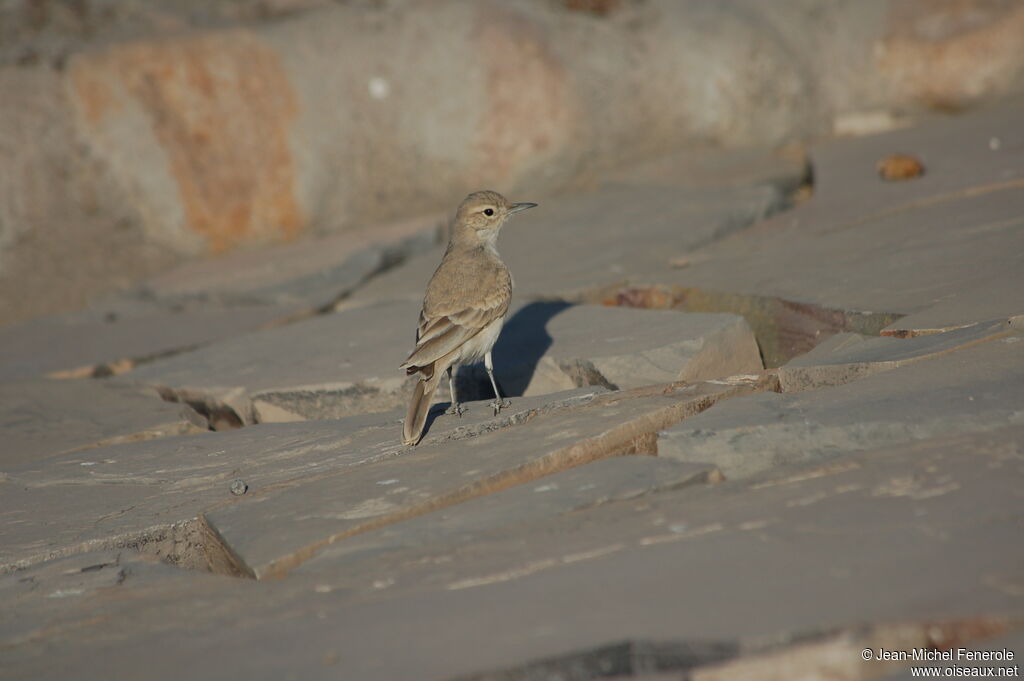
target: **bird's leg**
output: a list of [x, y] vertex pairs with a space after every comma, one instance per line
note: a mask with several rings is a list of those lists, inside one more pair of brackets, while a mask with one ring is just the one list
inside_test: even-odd
[[495, 399], [491, 404], [494, 411], [494, 415], [497, 416], [501, 409], [507, 407], [511, 406], [511, 402], [502, 399], [495, 380], [493, 372], [493, 365], [491, 353], [489, 350], [485, 356], [485, 367], [494, 391]]
[[447, 370], [451, 399], [450, 407], [446, 410], [445, 414], [454, 414], [460, 416], [467, 410], [459, 404], [457, 400], [453, 372], [453, 367], [449, 366]]

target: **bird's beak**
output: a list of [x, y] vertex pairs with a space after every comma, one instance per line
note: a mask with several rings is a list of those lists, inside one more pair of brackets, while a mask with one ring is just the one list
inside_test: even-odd
[[534, 203], [525, 202], [521, 203], [514, 203], [509, 211], [509, 215], [531, 208], [535, 207], [539, 204]]

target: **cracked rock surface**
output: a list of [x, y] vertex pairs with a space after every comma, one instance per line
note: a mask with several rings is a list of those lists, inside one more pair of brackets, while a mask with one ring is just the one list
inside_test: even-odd
[[[381, 227], [379, 240], [292, 245], [182, 269], [84, 311], [0, 330], [0, 485], [0, 679], [221, 678], [409, 680], [904, 678], [906, 664], [860, 660], [862, 649], [1019, 646], [1024, 622], [1024, 337], [1021, 100], [870, 137], [821, 143], [808, 151], [814, 171], [764, 150], [672, 155], [615, 170], [572, 192], [537, 199], [541, 206], [509, 223], [498, 244], [518, 283], [510, 317], [494, 353], [496, 374], [512, 405], [494, 416], [480, 371], [467, 367], [458, 378], [466, 414], [447, 414], [448, 390], [439, 389], [419, 446], [399, 442], [409, 383], [397, 368], [410, 349], [423, 287], [440, 258], [429, 220]], [[926, 174], [896, 183], [879, 179], [874, 164], [894, 152], [921, 157]]]
[[207, 431], [207, 420], [186, 405], [163, 402], [155, 392], [97, 381], [18, 381], [0, 383], [0, 429], [3, 433], [4, 465], [8, 467], [40, 464], [48, 459], [81, 450], [94, 449], [116, 444]]

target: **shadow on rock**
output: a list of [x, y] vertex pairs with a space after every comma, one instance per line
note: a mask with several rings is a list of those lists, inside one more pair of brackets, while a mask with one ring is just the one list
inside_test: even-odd
[[[533, 378], [539, 363], [552, 345], [552, 338], [547, 331], [547, 322], [572, 305], [564, 302], [533, 302], [519, 309], [506, 323], [493, 351], [493, 359], [499, 384], [506, 397], [522, 396]], [[486, 374], [482, 369], [479, 372], [486, 381]]]

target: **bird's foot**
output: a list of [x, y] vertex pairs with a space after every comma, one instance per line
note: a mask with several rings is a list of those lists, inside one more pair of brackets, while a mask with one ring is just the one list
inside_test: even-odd
[[511, 406], [511, 402], [508, 400], [504, 400], [496, 399], [488, 405], [492, 407], [494, 416], [497, 416], [502, 408], [506, 408]]
[[467, 408], [460, 404], [456, 403], [448, 408], [445, 412], [446, 415], [456, 415], [460, 417], [467, 411]]

